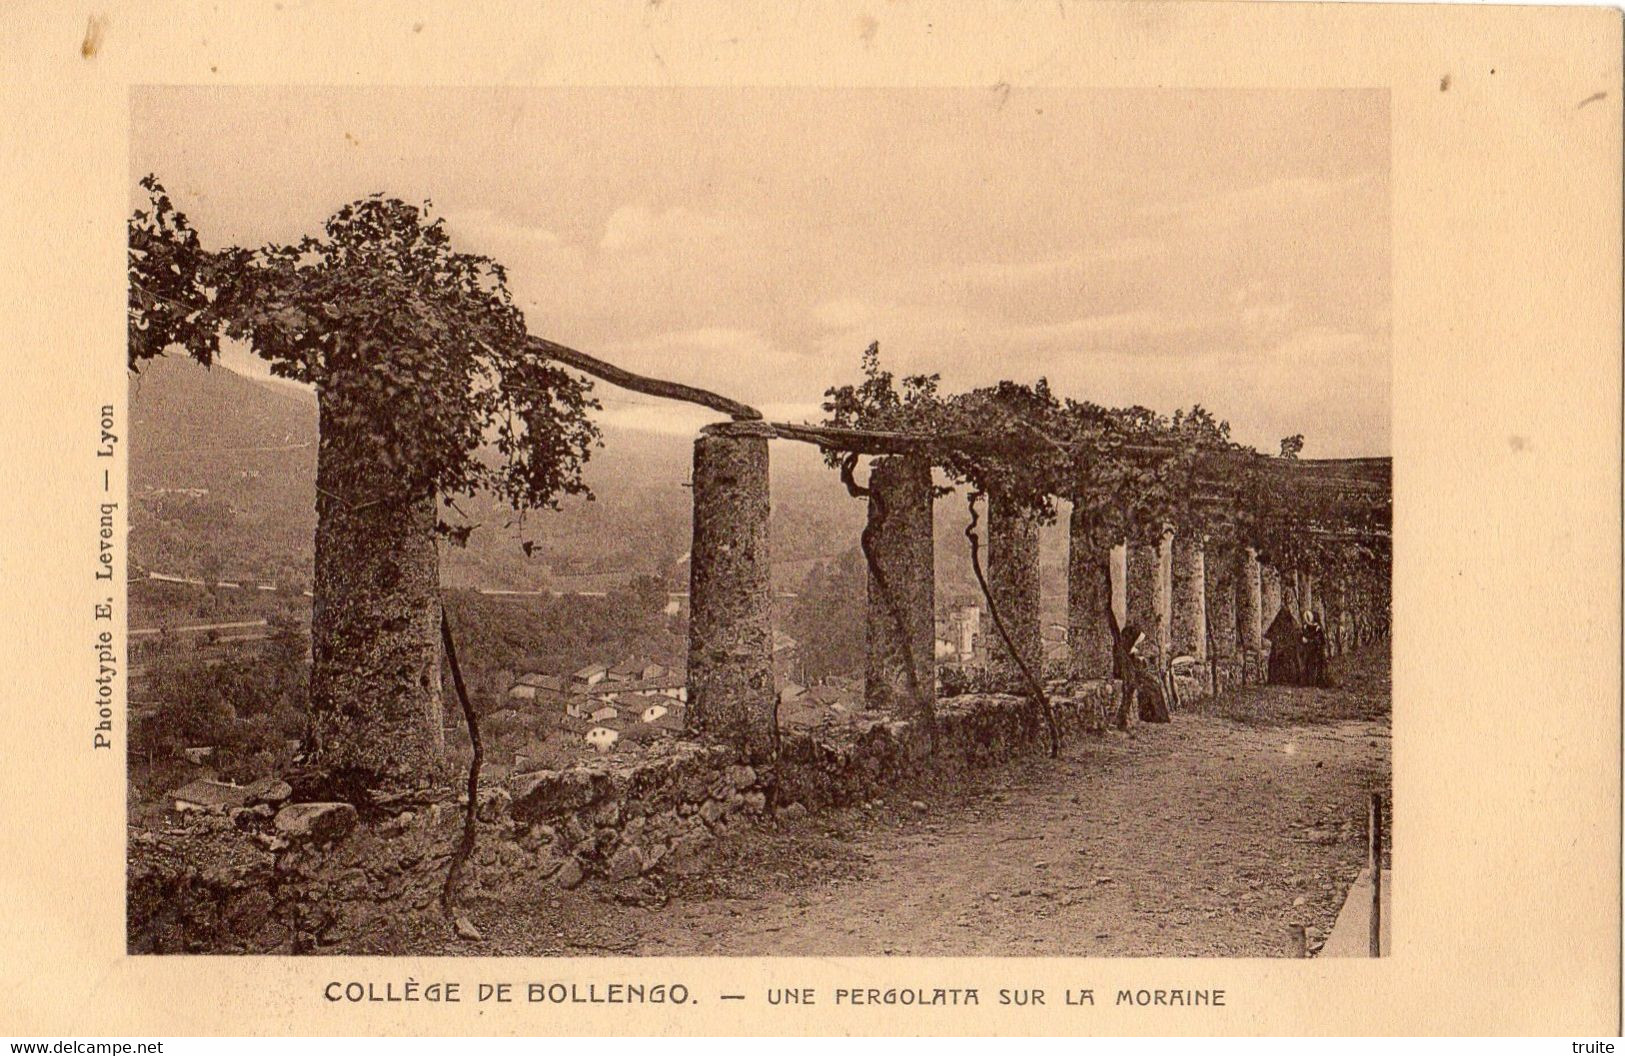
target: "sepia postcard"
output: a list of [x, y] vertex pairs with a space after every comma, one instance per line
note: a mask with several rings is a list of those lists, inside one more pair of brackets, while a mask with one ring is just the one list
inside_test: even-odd
[[1196, 2], [731, 4], [652, 0], [626, 5], [22, 5], [6, 12], [8, 451], [0, 1031], [19, 1036], [515, 1034], [1618, 1035], [1621, 1024], [1621, 15], [1614, 9]]

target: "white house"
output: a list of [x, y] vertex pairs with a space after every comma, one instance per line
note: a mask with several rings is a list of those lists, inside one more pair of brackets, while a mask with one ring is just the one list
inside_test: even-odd
[[668, 714], [669, 709], [665, 705], [657, 704], [651, 704], [643, 709], [640, 716], [640, 721], [644, 723], [650, 723]]
[[606, 721], [594, 724], [585, 736], [586, 742], [600, 752], [609, 752], [620, 738], [619, 722]]

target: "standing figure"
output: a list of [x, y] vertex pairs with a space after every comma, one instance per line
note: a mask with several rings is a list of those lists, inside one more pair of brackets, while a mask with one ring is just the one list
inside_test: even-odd
[[1300, 684], [1303, 676], [1301, 628], [1287, 605], [1283, 605], [1263, 636], [1270, 641], [1268, 672], [1268, 682], [1272, 684], [1293, 685]]
[[1326, 654], [1326, 636], [1315, 611], [1309, 610], [1304, 613], [1304, 621], [1300, 638], [1300, 651], [1302, 667], [1302, 681], [1303, 685], [1320, 687], [1328, 685]]
[[1117, 718], [1117, 725], [1120, 730], [1127, 730], [1130, 709], [1136, 707], [1139, 720], [1144, 722], [1167, 723], [1170, 719], [1166, 698], [1161, 681], [1152, 667], [1152, 661], [1140, 650], [1146, 636], [1135, 623], [1129, 622], [1118, 637], [1115, 659], [1118, 677], [1123, 681], [1123, 695]]

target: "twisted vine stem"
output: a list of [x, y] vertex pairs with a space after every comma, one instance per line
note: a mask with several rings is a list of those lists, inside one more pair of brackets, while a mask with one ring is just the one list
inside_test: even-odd
[[858, 453], [847, 453], [840, 466], [841, 479], [851, 497], [869, 499], [878, 515], [866, 524], [860, 535], [860, 546], [870, 573], [879, 589], [903, 655], [905, 679], [915, 710], [925, 718], [933, 754], [938, 750], [938, 729], [934, 707], [921, 690], [914, 656], [905, 620], [874, 550], [874, 535], [884, 524], [889, 514], [883, 495], [872, 488], [859, 485], [854, 476]]
[[469, 731], [472, 755], [467, 782], [467, 801], [462, 838], [450, 864], [440, 898], [441, 907], [448, 919], [454, 917], [457, 892], [462, 872], [476, 842], [479, 776], [483, 758], [483, 748], [477, 718], [470, 701], [460, 667], [448, 615], [442, 602], [440, 625], [441, 637], [452, 674], [454, 684]]
[[973, 570], [995, 626], [1007, 650], [1015, 660], [1027, 684], [1030, 696], [1041, 712], [1046, 722], [1051, 758], [1058, 757], [1060, 753], [1060, 735], [1052, 704], [1022, 654], [1015, 646], [991, 593], [980, 559], [980, 540], [976, 530], [980, 520], [976, 505], [983, 492], [972, 490], [967, 496], [970, 519], [964, 533], [969, 542]]

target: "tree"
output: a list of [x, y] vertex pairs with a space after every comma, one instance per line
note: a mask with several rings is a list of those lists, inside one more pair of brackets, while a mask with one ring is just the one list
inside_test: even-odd
[[806, 678], [815, 681], [834, 675], [848, 676], [863, 670], [866, 658], [866, 595], [868, 583], [868, 570], [860, 550], [852, 547], [829, 565], [821, 562], [812, 569], [801, 586], [786, 621], [788, 632], [800, 642], [799, 652]]
[[207, 251], [154, 176], [141, 181], [151, 200], [130, 218], [129, 358], [131, 369], [177, 346], [205, 366], [215, 359], [222, 335], [247, 342], [276, 375], [312, 384], [318, 393], [319, 427], [309, 746], [320, 763], [372, 783], [410, 783], [433, 775], [443, 754], [437, 535], [464, 541], [475, 525], [441, 522], [439, 503], [455, 511], [455, 498], [490, 491], [517, 509], [556, 507], [559, 495], [586, 492], [580, 471], [599, 435], [585, 414], [595, 406], [586, 384], [530, 350], [524, 316], [512, 303], [503, 266], [485, 257], [456, 252], [431, 210], [377, 194], [338, 209], [317, 234], [287, 245]]

